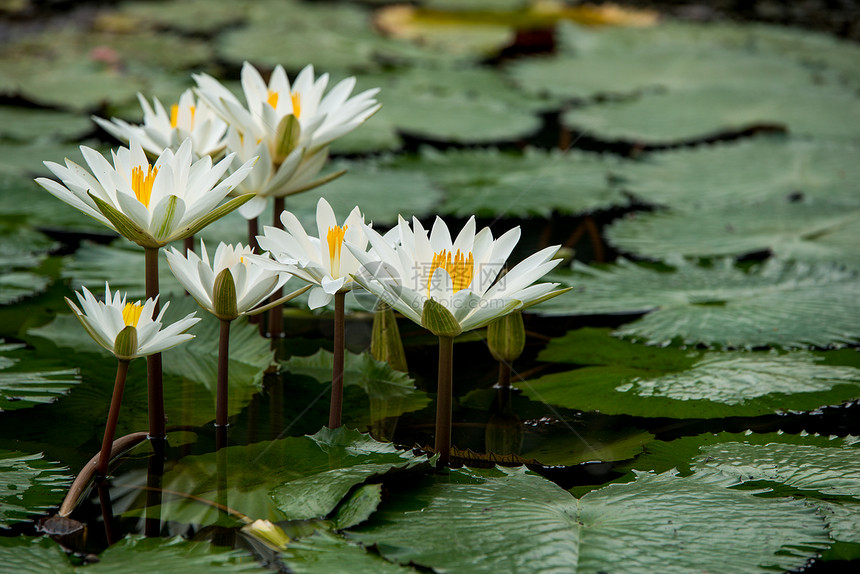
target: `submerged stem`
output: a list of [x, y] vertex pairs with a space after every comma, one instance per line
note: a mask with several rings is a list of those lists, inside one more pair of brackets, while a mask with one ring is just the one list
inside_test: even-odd
[[452, 387], [453, 365], [453, 337], [439, 336], [439, 361], [435, 442], [435, 451], [439, 456], [438, 463], [443, 466], [448, 464], [450, 460], [452, 415]]
[[220, 322], [220, 331], [218, 356], [216, 414], [215, 420], [216, 427], [226, 427], [228, 415], [227, 405], [228, 391], [229, 340], [229, 336], [231, 321], [223, 318]]
[[334, 296], [335, 305], [334, 328], [333, 371], [329, 421], [328, 427], [332, 429], [341, 427], [343, 394], [344, 356], [345, 339], [344, 335], [345, 325], [345, 292], [337, 292]]
[[510, 389], [511, 383], [512, 368], [510, 364], [506, 361], [499, 361], [499, 375], [497, 385], [500, 388], [505, 388]]
[[130, 361], [126, 360], [118, 360], [117, 372], [107, 421], [98, 463], [97, 468], [97, 476], [102, 478], [107, 476], [108, 467], [111, 457], [111, 451], [115, 434], [122, 398]]
[[[147, 356], [147, 380], [149, 423], [149, 433], [151, 438], [162, 438], [166, 436], [163, 391], [162, 358], [160, 353]], [[156, 304], [153, 313], [157, 316], [160, 305], [155, 299], [159, 293], [158, 262], [159, 248], [145, 248], [145, 268], [146, 298], [154, 300]]]

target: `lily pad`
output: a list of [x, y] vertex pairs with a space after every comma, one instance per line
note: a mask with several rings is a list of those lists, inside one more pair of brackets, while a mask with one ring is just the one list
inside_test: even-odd
[[[707, 353], [656, 348], [614, 340], [605, 329], [580, 329], [552, 342], [541, 358], [556, 357], [566, 353], [567, 361], [591, 366], [547, 375], [515, 384], [531, 399], [578, 410], [649, 417], [710, 418], [733, 416], [757, 416], [775, 412], [813, 410], [825, 405], [840, 403], [860, 397], [860, 368], [822, 364], [822, 357], [806, 352], [797, 352], [779, 355], [774, 353]], [[588, 351], [596, 347], [601, 349], [593, 357]]]
[[0, 137], [23, 141], [51, 138], [74, 140], [93, 130], [94, 126], [90, 118], [82, 114], [76, 114], [47, 110], [9, 106], [0, 106]]
[[[612, 485], [576, 499], [551, 482], [521, 469], [498, 469], [495, 476], [480, 476], [465, 470], [423, 488], [416, 495], [414, 488], [394, 494], [366, 526], [351, 532], [349, 536], [364, 544], [375, 544], [385, 558], [442, 570], [465, 570], [478, 573], [516, 570], [533, 571], [604, 572], [608, 571], [643, 572], [735, 571], [766, 572], [771, 568], [786, 570], [800, 567], [830, 543], [824, 523], [812, 507], [792, 500], [759, 498], [748, 492], [725, 488], [731, 483], [698, 476], [682, 478], [672, 473], [639, 475], [634, 483]], [[530, 524], [530, 536], [521, 536], [523, 520]]]
[[[416, 389], [413, 380], [407, 374], [394, 370], [387, 363], [375, 360], [369, 353], [355, 354], [347, 352], [345, 356], [344, 375], [344, 383], [345, 393], [351, 387], [357, 387], [364, 391], [369, 404], [364, 411], [357, 407], [356, 400], [344, 400], [347, 420], [353, 425], [369, 416], [370, 424], [395, 416], [424, 408], [431, 401], [425, 393]], [[330, 384], [332, 375], [333, 354], [325, 349], [321, 349], [315, 354], [308, 357], [292, 357], [282, 363], [292, 374], [309, 376], [324, 384]]]
[[[83, 285], [96, 295], [104, 292], [105, 281], [109, 283], [113, 291], [119, 290], [128, 294], [129, 299], [141, 298], [145, 297], [145, 255], [143, 249], [124, 239], [120, 239], [110, 245], [105, 245], [86, 242], [72, 255], [67, 257], [67, 262], [62, 269], [62, 278], [71, 279], [71, 288], [79, 290]], [[162, 302], [184, 296], [184, 290], [169, 269], [163, 249], [159, 253], [159, 285]]]
[[357, 525], [368, 519], [376, 510], [382, 498], [382, 485], [379, 483], [363, 484], [357, 489], [346, 499], [341, 504], [337, 509], [334, 518], [335, 526], [339, 529], [346, 529]]
[[[175, 297], [165, 315], [165, 321], [170, 324], [196, 310], [202, 320], [190, 330], [197, 337], [192, 341], [163, 353], [165, 408], [170, 424], [197, 425], [213, 420], [215, 414], [217, 354], [219, 335], [219, 321], [212, 315], [200, 309], [191, 297]], [[43, 356], [58, 354], [64, 357], [67, 365], [79, 366], [86, 384], [79, 385], [67, 401], [68, 416], [83, 417], [87, 421], [82, 430], [100, 437], [104, 427], [116, 366], [114, 359], [86, 335], [79, 323], [72, 314], [61, 314], [50, 324], [28, 331], [28, 336]], [[241, 411], [262, 387], [262, 376], [273, 360], [269, 341], [259, 335], [257, 327], [249, 324], [243, 319], [238, 319], [231, 325], [228, 388], [228, 413], [233, 415]], [[132, 362], [125, 390], [118, 433], [140, 430], [147, 427], [147, 396], [144, 360]], [[43, 338], [64, 350], [54, 352], [33, 338]], [[74, 349], [76, 353], [70, 360], [67, 349]]]
[[851, 206], [859, 203], [855, 183], [860, 176], [860, 168], [855, 160], [859, 151], [856, 146], [817, 140], [808, 141], [776, 137], [758, 137], [747, 140], [672, 150], [648, 155], [640, 161], [621, 163], [611, 171], [622, 179], [621, 186], [643, 202], [690, 214], [722, 207], [748, 205], [771, 199], [823, 201]]
[[139, 25], [147, 25], [159, 28], [202, 34], [215, 34], [235, 23], [243, 21], [251, 2], [228, 0], [186, 0], [178, 3], [168, 3], [156, 1], [138, 2], [122, 5], [118, 13]]
[[737, 205], [683, 212], [635, 214], [615, 222], [606, 230], [606, 238], [614, 246], [623, 252], [658, 260], [678, 254], [689, 257], [736, 256], [768, 251], [790, 258], [815, 262], [850, 263], [853, 268], [860, 268], [860, 259], [856, 247], [860, 239], [860, 204], [850, 208], [836, 204], [800, 202], [789, 202], [784, 197], [749, 205], [739, 210]]
[[614, 334], [664, 346], [675, 340], [690, 344], [748, 348], [768, 345], [789, 348], [813, 346], [838, 347], [855, 342], [860, 334], [860, 306], [855, 295], [860, 285], [857, 274], [834, 265], [810, 265], [771, 259], [747, 272], [738, 269], [731, 260], [718, 260], [710, 267], [703, 267], [679, 258], [671, 258], [674, 272], [661, 272], [620, 258], [615, 266], [604, 269], [574, 263], [572, 271], [555, 273], [552, 278], [574, 287], [573, 291], [534, 308], [545, 315], [649, 314], [618, 329]]
[[810, 84], [804, 87], [796, 86], [788, 91], [781, 83], [778, 88], [744, 88], [704, 85], [689, 89], [642, 95], [627, 101], [585, 106], [564, 113], [562, 119], [563, 125], [602, 140], [623, 140], [649, 145], [657, 145], [710, 137], [723, 132], [734, 132], [761, 125], [776, 125], [786, 128], [790, 133], [823, 138], [837, 138], [856, 139], [860, 133], [855, 127], [860, 119], [860, 97], [842, 87], [818, 86]]
[[564, 153], [557, 151], [545, 152], [530, 148], [523, 153], [506, 153], [493, 149], [453, 150], [443, 153], [425, 147], [418, 158], [401, 159], [394, 162], [393, 167], [407, 172], [420, 171], [445, 190], [446, 199], [441, 209], [443, 213], [464, 217], [475, 215], [482, 217], [493, 217], [500, 215], [511, 217], [548, 216], [555, 212], [567, 215], [579, 215], [625, 205], [629, 202], [620, 189], [611, 183], [607, 173], [619, 163], [598, 155], [573, 152]]
[[11, 571], [23, 574], [74, 574], [75, 570], [69, 562], [65, 552], [58, 544], [48, 537], [33, 538], [25, 537], [5, 537], [0, 537], [0, 562]]
[[403, 574], [419, 572], [412, 568], [391, 563], [358, 545], [325, 532], [318, 531], [314, 535], [292, 542], [280, 556], [294, 574], [327, 574], [341, 570], [345, 564], [349, 564], [349, 572], [353, 574]]
[[[11, 174], [0, 174], [0, 210], [7, 221], [16, 223], [16, 227], [22, 222], [41, 230], [68, 230], [86, 233], [102, 234], [106, 236], [117, 235], [101, 223], [54, 197], [36, 183], [31, 177]], [[53, 158], [62, 161], [62, 155], [58, 155]], [[2, 249], [10, 249], [11, 245], [4, 245]], [[39, 166], [40, 171], [45, 166]]]
[[[312, 436], [294, 437], [239, 446], [230, 446], [213, 453], [183, 457], [164, 477], [164, 488], [174, 492], [190, 494], [195, 498], [179, 498], [162, 504], [162, 519], [189, 524], [210, 524], [218, 522], [221, 514], [217, 508], [200, 500], [218, 501], [254, 519], [283, 520], [300, 520], [327, 516], [354, 487], [373, 477], [426, 464], [427, 459], [398, 449], [391, 444], [378, 442], [366, 435], [341, 427], [334, 430], [324, 429]], [[218, 492], [218, 467], [220, 462], [230, 481]], [[135, 516], [140, 510], [132, 510], [126, 513]]]
[[42, 514], [58, 505], [72, 479], [66, 472], [68, 469], [52, 461], [45, 460], [42, 454], [30, 454], [0, 449], [0, 528], [7, 528], [14, 523], [30, 521], [32, 516]]
[[80, 382], [76, 369], [37, 371], [22, 371], [17, 367], [11, 373], [8, 369], [19, 363], [22, 359], [5, 354], [24, 348], [23, 344], [5, 344], [0, 338], [0, 387], [0, 412], [25, 408], [40, 404], [50, 403], [67, 394], [72, 387]]

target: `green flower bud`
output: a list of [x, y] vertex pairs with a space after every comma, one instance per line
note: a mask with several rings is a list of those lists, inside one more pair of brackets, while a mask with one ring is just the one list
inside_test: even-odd
[[212, 298], [215, 315], [222, 320], [235, 320], [238, 316], [236, 291], [233, 277], [229, 269], [224, 269], [219, 273], [214, 282]]
[[278, 126], [275, 138], [276, 146], [273, 160], [276, 165], [280, 165], [293, 150], [297, 147], [301, 134], [301, 130], [298, 118], [295, 115], [291, 114], [283, 117]]
[[388, 363], [393, 369], [403, 372], [408, 372], [408, 368], [403, 345], [392, 307], [380, 301], [380, 306], [374, 315], [370, 350], [372, 355], [376, 360]]
[[259, 519], [242, 527], [242, 531], [256, 538], [274, 550], [285, 550], [290, 540], [289, 536], [277, 525], [267, 520]]
[[461, 333], [462, 329], [459, 323], [448, 309], [440, 303], [432, 299], [427, 299], [423, 306], [421, 320], [423, 326], [437, 336], [454, 337]]
[[138, 345], [138, 340], [136, 328], [130, 325], [124, 328], [117, 336], [114, 343], [114, 353], [118, 360], [130, 360], [136, 357]]
[[487, 325], [487, 341], [491, 354], [497, 361], [511, 363], [521, 355], [525, 344], [525, 330], [521, 310], [516, 310], [493, 321]]

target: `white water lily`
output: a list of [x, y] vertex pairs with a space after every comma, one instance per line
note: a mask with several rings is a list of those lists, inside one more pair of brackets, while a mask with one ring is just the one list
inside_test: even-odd
[[265, 207], [267, 197], [283, 197], [321, 185], [341, 175], [343, 171], [316, 178], [328, 158], [328, 144], [359, 126], [381, 107], [374, 98], [379, 89], [371, 89], [350, 97], [356, 79], [351, 77], [340, 82], [324, 96], [330, 78], [326, 73], [316, 79], [312, 65], [305, 67], [291, 84], [282, 66], [276, 66], [267, 84], [251, 64], [244, 62], [241, 75], [245, 104], [211, 76], [204, 74], [194, 75], [198, 93], [230, 126], [227, 138], [228, 149], [243, 159], [256, 155], [262, 158], [255, 167], [254, 173], [240, 189], [258, 196], [239, 210], [246, 219], [257, 217]]
[[201, 99], [195, 99], [192, 90], [188, 89], [180, 97], [178, 102], [172, 105], [169, 112], [156, 97], [152, 105], [138, 92], [138, 99], [143, 111], [143, 120], [140, 125], [132, 124], [118, 118], [113, 118], [109, 121], [93, 115], [93, 120], [106, 131], [118, 139], [128, 143], [132, 140], [138, 140], [145, 151], [157, 157], [167, 148], [177, 150], [185, 139], [191, 139], [193, 144], [192, 151], [198, 158], [207, 155], [214, 159], [221, 155], [226, 146], [226, 138], [227, 124]]
[[[169, 266], [175, 277], [201, 307], [216, 315], [223, 315], [223, 307], [232, 308], [237, 316], [245, 314], [256, 307], [284, 285], [291, 276], [262, 266], [253, 257], [253, 249], [240, 243], [235, 246], [221, 243], [217, 247], [212, 262], [202, 239], [200, 245], [201, 256], [189, 250], [186, 257], [174, 248], [170, 248], [166, 253]], [[232, 301], [223, 302], [224, 293], [216, 293], [217, 278], [223, 275], [228, 270], [233, 282]]]
[[113, 165], [98, 152], [83, 145], [81, 149], [90, 171], [67, 159], [64, 166], [50, 161], [44, 163], [65, 185], [47, 178], [37, 178], [37, 182], [52, 194], [145, 248], [156, 248], [189, 236], [251, 199], [251, 195], [240, 196], [218, 205], [251, 171], [253, 160], [247, 162], [226, 179], [220, 181], [235, 157], [231, 154], [213, 166], [211, 158], [205, 156], [192, 162], [192, 143], [187, 138], [176, 152], [167, 148], [154, 164], [150, 164], [139, 142], [133, 140], [129, 148], [121, 148], [112, 153]]
[[437, 217], [429, 234], [417, 219], [413, 219], [412, 229], [401, 216], [398, 225], [400, 244], [394, 247], [380, 234], [365, 226], [365, 233], [373, 248], [373, 254], [365, 253], [363, 245], [348, 243], [349, 250], [363, 265], [354, 278], [358, 283], [410, 319], [438, 334], [438, 326], [429, 323], [426, 311], [428, 301], [435, 301], [450, 314], [449, 328], [443, 334], [453, 336], [460, 332], [483, 327], [493, 320], [514, 310], [527, 307], [564, 292], [556, 289], [557, 283], [533, 283], [558, 265], [561, 259], [552, 259], [559, 246], [548, 247], [528, 257], [500, 277], [507, 259], [521, 236], [517, 226], [495, 240], [488, 226], [476, 233], [475, 217], [470, 218], [454, 240], [443, 220]]
[[[195, 337], [186, 331], [200, 320], [192, 313], [172, 324], [163, 326], [163, 316], [170, 303], [164, 305], [157, 317], [153, 317], [157, 299], [148, 299], [143, 303], [138, 302], [132, 303], [126, 301], [126, 296], [117, 292], [112, 294], [109, 285], [105, 283], [105, 301], [99, 301], [84, 287], [81, 294], [76, 292], [81, 308], [76, 305], [67, 297], [66, 301], [75, 315], [87, 331], [98, 344], [121, 359], [128, 360], [162, 352]], [[127, 334], [133, 331], [134, 337], [119, 337], [121, 333]]]
[[262, 264], [276, 270], [288, 272], [316, 285], [309, 292], [309, 307], [313, 309], [327, 305], [338, 291], [344, 292], [356, 287], [352, 277], [358, 270], [359, 262], [344, 246], [345, 241], [364, 249], [367, 243], [362, 216], [357, 206], [350, 212], [343, 225], [339, 226], [332, 208], [322, 197], [317, 204], [317, 237], [309, 236], [297, 218], [290, 211], [283, 211], [280, 217], [285, 229], [266, 226], [263, 235], [257, 238], [261, 249], [268, 251], [275, 261], [259, 257], [255, 258]]

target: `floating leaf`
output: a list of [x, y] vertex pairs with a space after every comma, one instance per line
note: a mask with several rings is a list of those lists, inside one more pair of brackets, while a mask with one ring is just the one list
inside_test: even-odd
[[749, 205], [769, 199], [783, 199], [787, 201], [815, 200], [850, 205], [858, 204], [855, 182], [860, 176], [860, 168], [855, 160], [859, 151], [856, 146], [816, 140], [811, 141], [795, 140], [779, 137], [758, 137], [736, 142], [669, 150], [649, 155], [640, 161], [622, 163], [612, 169], [613, 174], [623, 179], [622, 187], [644, 202], [669, 207], [676, 211], [693, 214], [722, 207]]
[[582, 433], [565, 432], [557, 432], [547, 437], [541, 437], [536, 447], [525, 451], [522, 457], [535, 459], [545, 466], [571, 466], [593, 461], [608, 462], [630, 459], [641, 453], [645, 447], [654, 437], [651, 432], [629, 429], [614, 429], [609, 432], [594, 432], [588, 429]]
[[281, 556], [291, 571], [297, 574], [326, 574], [342, 570], [345, 564], [349, 564], [349, 573], [354, 574], [404, 574], [418, 572], [411, 568], [391, 563], [353, 543], [325, 532], [319, 531], [314, 534], [291, 543]]
[[207, 541], [191, 542], [178, 537], [166, 539], [158, 538], [145, 538], [141, 536], [128, 536], [104, 551], [99, 557], [99, 563], [75, 571], [84, 572], [95, 572], [101, 574], [126, 574], [131, 563], [135, 570], [163, 574], [205, 574], [216, 570], [227, 574], [251, 572], [263, 574], [270, 571], [264, 568], [248, 553], [211, 544]]
[[793, 202], [781, 198], [748, 205], [742, 210], [736, 205], [685, 212], [635, 214], [615, 222], [606, 230], [607, 240], [621, 251], [659, 260], [677, 254], [690, 257], [737, 256], [768, 251], [792, 258], [818, 262], [853, 263], [852, 267], [860, 267], [860, 259], [856, 247], [860, 239], [860, 204], [850, 208], [836, 204]]
[[135, 24], [152, 26], [193, 33], [214, 34], [238, 22], [243, 20], [250, 3], [236, 0], [186, 0], [178, 3], [167, 3], [158, 1], [142, 2], [120, 5], [118, 13], [131, 19]]
[[[345, 400], [345, 419], [356, 425], [357, 420], [366, 420], [368, 408], [370, 424], [384, 419], [424, 408], [431, 401], [424, 392], [417, 390], [408, 374], [394, 370], [387, 363], [375, 360], [369, 353], [355, 354], [347, 352], [345, 357], [344, 372], [344, 383], [345, 393], [351, 387], [359, 387], [369, 399], [369, 406], [357, 405], [355, 401]], [[333, 354], [325, 349], [321, 349], [315, 354], [308, 357], [292, 357], [281, 364], [293, 374], [309, 376], [326, 385], [331, 383]]]
[[[353, 487], [372, 477], [397, 469], [404, 470], [426, 463], [426, 459], [398, 449], [391, 444], [378, 442], [366, 435], [341, 427], [335, 430], [323, 429], [313, 436], [293, 437], [241, 446], [230, 446], [213, 453], [184, 457], [164, 476], [164, 488], [173, 492], [190, 494], [197, 499], [178, 498], [162, 504], [162, 519], [191, 524], [209, 524], [217, 522], [220, 514], [217, 509], [198, 500], [226, 501], [227, 506], [252, 518], [279, 521], [286, 519], [297, 520], [327, 516]], [[229, 481], [218, 495], [218, 458], [222, 456]], [[128, 513], [138, 514], [137, 510]]]
[[[639, 475], [634, 483], [610, 485], [576, 500], [553, 483], [520, 469], [498, 469], [496, 477], [482, 477], [463, 470], [423, 489], [398, 492], [386, 501], [368, 524], [349, 535], [364, 544], [375, 544], [387, 559], [444, 570], [465, 570], [478, 573], [516, 570], [590, 572], [612, 571], [639, 572], [741, 571], [766, 573], [771, 568], [786, 570], [800, 567], [830, 543], [823, 520], [810, 507], [794, 500], [758, 498], [749, 492], [727, 489], [727, 482], [697, 476], [681, 478], [672, 473]], [[522, 536], [522, 524], [529, 524], [530, 536]]]
[[38, 404], [51, 403], [61, 396], [66, 395], [71, 387], [79, 383], [80, 379], [75, 369], [40, 371], [21, 371], [17, 369], [13, 372], [6, 371], [21, 360], [15, 357], [9, 357], [5, 353], [23, 348], [25, 345], [11, 344], [5, 344], [0, 340], [0, 358], [0, 375], [0, 412], [25, 408]]
[[26, 537], [10, 537], [2, 536], [0, 540], [0, 561], [9, 571], [24, 574], [74, 574], [75, 570], [69, 562], [66, 554], [60, 546], [49, 537], [32, 538]]
[[[547, 375], [515, 385], [531, 399], [578, 410], [651, 417], [696, 418], [714, 418], [732, 416], [756, 416], [786, 410], [814, 410], [824, 405], [840, 403], [860, 397], [860, 368], [822, 364], [821, 357], [803, 351], [780, 355], [773, 353], [706, 353], [655, 348], [613, 340], [606, 330], [581, 329], [553, 341], [541, 358], [554, 357], [567, 353], [569, 361], [591, 366]], [[589, 349], [602, 347], [596, 356], [590, 356]]]
[[522, 154], [504, 153], [497, 150], [453, 150], [443, 153], [424, 148], [419, 158], [397, 160], [393, 166], [396, 170], [421, 171], [446, 191], [446, 199], [441, 212], [463, 217], [474, 215], [488, 217], [503, 215], [511, 217], [549, 216], [554, 212], [570, 215], [578, 215], [625, 205], [629, 202], [619, 189], [610, 183], [608, 173], [617, 163], [594, 154], [551, 152], [528, 149]]
[[41, 514], [59, 504], [71, 480], [70, 476], [64, 473], [68, 469], [55, 462], [45, 460], [42, 454], [30, 454], [0, 449], [0, 528], [8, 528], [11, 524], [30, 521], [31, 516]]
[[[128, 294], [129, 299], [141, 298], [145, 297], [145, 254], [143, 249], [123, 238], [110, 245], [103, 245], [86, 242], [72, 255], [68, 257], [68, 261], [62, 271], [63, 278], [71, 279], [72, 288], [78, 290], [84, 285], [96, 295], [103, 294], [105, 282], [108, 282], [113, 290], [119, 290]], [[184, 290], [172, 274], [166, 261], [163, 250], [159, 250], [159, 286], [162, 300], [170, 300], [170, 296], [183, 294]]]
[[746, 272], [736, 268], [731, 260], [720, 260], [708, 269], [680, 259], [671, 259], [675, 272], [659, 272], [621, 258], [616, 266], [604, 269], [574, 263], [573, 271], [555, 273], [554, 278], [574, 287], [573, 291], [534, 308], [537, 312], [550, 315], [631, 314], [647, 312], [646, 316], [617, 330], [616, 335], [646, 340], [649, 344], [667, 345], [676, 339], [684, 342], [731, 347], [749, 347], [772, 345], [785, 347], [840, 346], [853, 343], [860, 335], [860, 304], [855, 296], [860, 284], [857, 274], [835, 266], [795, 264], [773, 259]]
[[[0, 174], [0, 210], [6, 220], [16, 223], [16, 227], [23, 221], [36, 228], [49, 231], [64, 230], [105, 235], [117, 235], [99, 222], [51, 195], [28, 176]], [[62, 162], [62, 155], [51, 158]], [[11, 245], [4, 245], [2, 249], [10, 249]], [[75, 154], [80, 155], [76, 149]], [[40, 171], [45, 166], [40, 166]]]
[[94, 126], [90, 118], [85, 115], [38, 109], [7, 106], [0, 106], [0, 137], [24, 141], [30, 141], [52, 137], [60, 139], [76, 139], [93, 130]]
[[346, 529], [357, 525], [368, 519], [376, 510], [382, 498], [382, 486], [380, 483], [364, 484], [354, 491], [338, 508], [334, 516], [335, 527], [338, 529]]
[[790, 133], [825, 138], [857, 138], [859, 132], [855, 127], [860, 119], [860, 98], [843, 87], [819, 86], [810, 84], [806, 87], [796, 86], [788, 91], [782, 83], [777, 87], [754, 89], [704, 85], [690, 89], [642, 95], [634, 99], [573, 109], [563, 114], [562, 121], [564, 125], [600, 139], [633, 141], [642, 144], [656, 145], [710, 137], [722, 132], [740, 131], [755, 126], [776, 124], [786, 128]]

